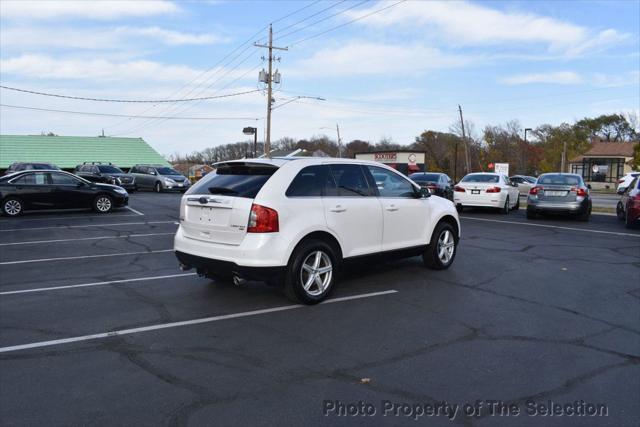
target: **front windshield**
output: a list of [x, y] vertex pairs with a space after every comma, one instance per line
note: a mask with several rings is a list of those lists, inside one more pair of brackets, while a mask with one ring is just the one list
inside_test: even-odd
[[181, 174], [177, 171], [171, 168], [167, 167], [161, 167], [156, 169], [160, 175], [179, 175]]
[[112, 166], [98, 166], [98, 170], [99, 169], [101, 173], [122, 173], [124, 172], [120, 169], [116, 167]]

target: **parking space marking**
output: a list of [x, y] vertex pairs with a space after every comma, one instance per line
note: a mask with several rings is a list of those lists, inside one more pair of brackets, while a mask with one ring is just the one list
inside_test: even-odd
[[176, 232], [172, 232], [168, 233], [159, 233], [137, 234], [132, 234], [121, 236], [111, 236], [89, 237], [85, 238], [65, 239], [44, 240], [38, 241], [28, 241], [18, 242], [4, 243], [0, 243], [0, 246], [10, 246], [19, 245], [40, 244], [55, 243], [64, 242], [72, 242], [92, 240], [109, 239], [115, 239], [137, 237], [161, 236], [168, 235], [174, 235]]
[[99, 258], [121, 256], [126, 256], [148, 254], [152, 254], [169, 252], [173, 252], [173, 249], [168, 249], [164, 250], [150, 251], [137, 252], [133, 252], [110, 254], [90, 255], [67, 257], [50, 258], [40, 259], [26, 260], [10, 261], [0, 262], [0, 265], [9, 265], [22, 264], [44, 262], [71, 260], [82, 259]]
[[[153, 325], [142, 327], [111, 331], [107, 332], [74, 337], [19, 345], [0, 347], [0, 353], [59, 345], [69, 343], [86, 341], [117, 336], [127, 335], [165, 329], [213, 322], [259, 315], [308, 307], [304, 305], [295, 304], [293, 305], [281, 306], [270, 308], [210, 317], [204, 318]], [[383, 291], [330, 299], [323, 302], [320, 304], [336, 303], [391, 294], [399, 292], [396, 290], [388, 290]]]
[[142, 216], [146, 215], [141, 212], [134, 209], [129, 206], [126, 206], [126, 209], [131, 210], [129, 211], [133, 212], [138, 215]]
[[[100, 214], [98, 215], [91, 215], [75, 216], [53, 217], [40, 217], [34, 218], [24, 217], [20, 218], [20, 222], [33, 221], [48, 221], [53, 220], [76, 219], [83, 219], [100, 218], [104, 218], [106, 214]], [[138, 216], [135, 214], [128, 214], [113, 214], [112, 217], [129, 217]], [[0, 223], [9, 223], [15, 221], [15, 219], [8, 219], [4, 220], [0, 220]]]
[[0, 296], [5, 295], [11, 295], [27, 293], [41, 292], [65, 289], [69, 289], [85, 287], [101, 286], [115, 284], [137, 282], [181, 277], [194, 276], [198, 273], [182, 273], [184, 274], [179, 274], [137, 278], [116, 280], [81, 284], [57, 286], [52, 287], [28, 289], [11, 291], [0, 292]]
[[640, 234], [618, 232], [598, 230], [570, 227], [569, 227], [541, 224], [527, 223], [523, 222], [509, 221], [498, 220], [483, 218], [478, 218], [466, 216], [460, 216], [460, 218], [472, 220], [481, 221], [511, 224], [538, 227], [558, 229], [574, 231], [587, 232], [605, 234], [615, 235], [622, 236], [627, 236], [640, 238]]
[[7, 229], [0, 229], [0, 232], [6, 232], [27, 231], [36, 230], [59, 229], [73, 229], [77, 228], [98, 227], [110, 227], [132, 225], [142, 225], [165, 224], [172, 223], [176, 225], [180, 223], [174, 220], [168, 221], [158, 221], [136, 222], [113, 223], [101, 224], [75, 225], [63, 225], [48, 227], [21, 228]]

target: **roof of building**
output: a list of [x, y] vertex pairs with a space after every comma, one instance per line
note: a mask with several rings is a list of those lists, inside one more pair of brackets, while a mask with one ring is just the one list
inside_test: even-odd
[[141, 138], [92, 137], [76, 136], [15, 135], [0, 135], [0, 168], [4, 169], [14, 162], [43, 162], [52, 163], [61, 168], [73, 168], [84, 162], [110, 162], [118, 167], [129, 168], [138, 163], [169, 165], [165, 158], [156, 151]]
[[571, 162], [579, 162], [586, 158], [599, 157], [624, 157], [626, 158], [633, 157], [633, 151], [635, 146], [639, 142], [615, 142], [593, 141], [591, 148], [585, 153], [572, 159]]

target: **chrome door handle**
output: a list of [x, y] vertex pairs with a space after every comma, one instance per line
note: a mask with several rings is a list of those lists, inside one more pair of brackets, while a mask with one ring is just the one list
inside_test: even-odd
[[334, 208], [330, 209], [330, 212], [341, 213], [346, 211], [346, 208], [342, 208], [341, 206], [337, 206]]
[[390, 206], [385, 208], [386, 210], [391, 212], [396, 211], [400, 210], [399, 209], [393, 205]]

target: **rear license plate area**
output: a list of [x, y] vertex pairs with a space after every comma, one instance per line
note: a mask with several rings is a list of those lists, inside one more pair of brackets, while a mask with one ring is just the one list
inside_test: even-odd
[[563, 197], [567, 195], [567, 192], [565, 191], [560, 191], [546, 190], [548, 191], [544, 191], [544, 195], [550, 197]]
[[480, 194], [480, 190], [471, 190], [471, 194]]

